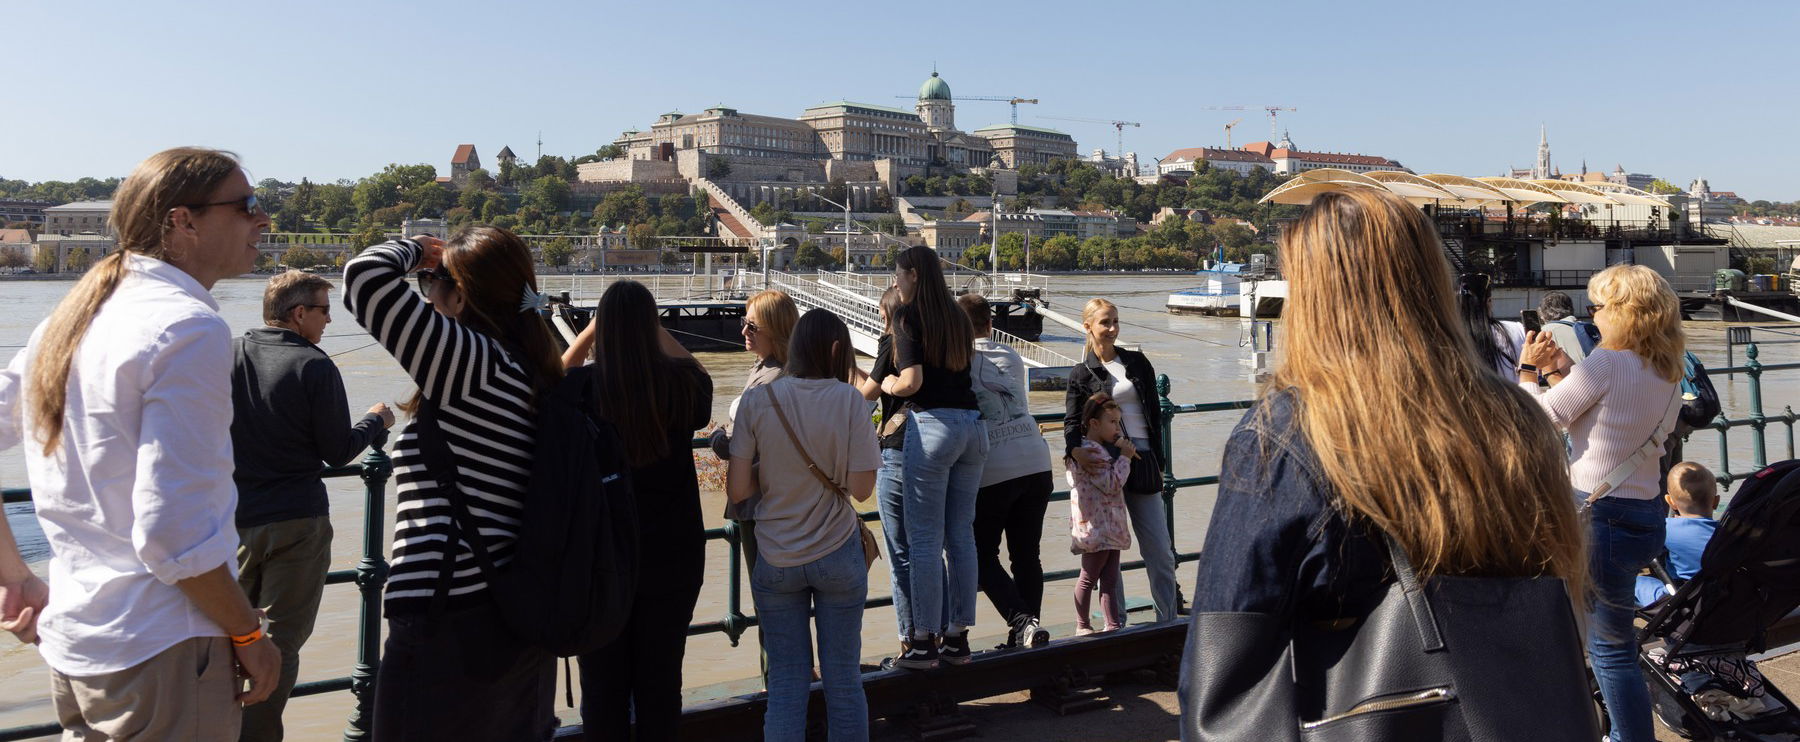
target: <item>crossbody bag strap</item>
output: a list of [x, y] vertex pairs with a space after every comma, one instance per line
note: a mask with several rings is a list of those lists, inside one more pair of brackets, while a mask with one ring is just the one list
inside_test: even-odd
[[1671, 433], [1682, 406], [1680, 387], [1677, 383], [1667, 410], [1647, 440], [1634, 452], [1605, 476], [1586, 499], [1586, 504], [1591, 505], [1625, 482], [1646, 462], [1661, 459], [1666, 438]]
[[776, 415], [794, 447], [801, 457], [810, 472], [833, 492], [848, 499], [849, 495], [837, 482], [818, 467], [800, 440], [785, 413], [777, 395], [770, 384], [764, 386]]
[[464, 501], [456, 481], [455, 457], [437, 420], [438, 406], [430, 399], [421, 397], [416, 437], [427, 470], [451, 508], [447, 536], [442, 554], [443, 561], [427, 614], [434, 619], [444, 611], [454, 579], [457, 543], [466, 540], [484, 578], [491, 584], [495, 570], [489, 555]]

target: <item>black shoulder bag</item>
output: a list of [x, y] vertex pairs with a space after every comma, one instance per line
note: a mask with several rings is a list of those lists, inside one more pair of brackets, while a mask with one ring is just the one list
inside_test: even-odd
[[1563, 581], [1555, 577], [1501, 578], [1438, 576], [1420, 582], [1403, 550], [1389, 537], [1387, 542], [1396, 579], [1368, 613], [1331, 622], [1288, 625], [1276, 615], [1257, 613], [1196, 613], [1191, 623], [1181, 702], [1184, 740], [1346, 740], [1591, 742], [1599, 735], [1574, 617]]

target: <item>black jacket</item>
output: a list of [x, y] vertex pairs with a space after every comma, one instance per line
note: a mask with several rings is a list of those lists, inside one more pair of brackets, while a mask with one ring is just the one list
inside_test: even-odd
[[[1081, 445], [1080, 416], [1086, 400], [1098, 391], [1110, 393], [1115, 382], [1111, 374], [1090, 350], [1082, 363], [1074, 366], [1070, 373], [1066, 396], [1065, 427], [1065, 458]], [[1143, 404], [1150, 443], [1153, 447], [1159, 445], [1163, 434], [1160, 399], [1156, 389], [1154, 368], [1143, 353], [1116, 347], [1117, 360], [1125, 367], [1127, 379], [1133, 383]]]
[[322, 467], [342, 465], [353, 459], [383, 427], [379, 415], [368, 414], [351, 424], [343, 381], [335, 363], [319, 348], [291, 331], [273, 326], [251, 329], [235, 341], [232, 381], [234, 416], [230, 431], [235, 462], [234, 479], [239, 491], [236, 521], [240, 528], [328, 514], [326, 488], [319, 475]]

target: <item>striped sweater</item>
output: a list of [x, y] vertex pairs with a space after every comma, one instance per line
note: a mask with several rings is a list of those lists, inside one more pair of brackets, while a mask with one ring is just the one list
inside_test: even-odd
[[[422, 250], [416, 243], [404, 239], [370, 247], [345, 266], [345, 305], [357, 321], [381, 343], [417, 383], [423, 395], [438, 404], [440, 425], [457, 462], [456, 481], [478, 531], [497, 566], [511, 561], [522, 513], [522, 497], [531, 467], [534, 436], [529, 375], [496, 341], [438, 313], [406, 283], [409, 269], [418, 263]], [[437, 587], [449, 530], [450, 505], [427, 472], [417, 438], [416, 422], [407, 422], [393, 447], [394, 478], [398, 488], [391, 570], [384, 603], [388, 616], [424, 614]], [[452, 608], [477, 604], [488, 586], [466, 540], [454, 545], [455, 569], [448, 605]]]

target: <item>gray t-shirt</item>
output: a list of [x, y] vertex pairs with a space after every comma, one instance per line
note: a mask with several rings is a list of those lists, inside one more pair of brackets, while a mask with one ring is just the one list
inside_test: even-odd
[[868, 404], [854, 387], [834, 379], [803, 379], [784, 377], [743, 395], [737, 412], [730, 452], [733, 459], [757, 458], [761, 498], [755, 513], [759, 557], [776, 567], [796, 567], [828, 555], [857, 534], [854, 512], [842, 496], [830, 490], [811, 473], [771, 406], [769, 393], [778, 394], [784, 413], [813, 461], [838, 484], [846, 486], [849, 472], [867, 472], [879, 469], [881, 458]]

